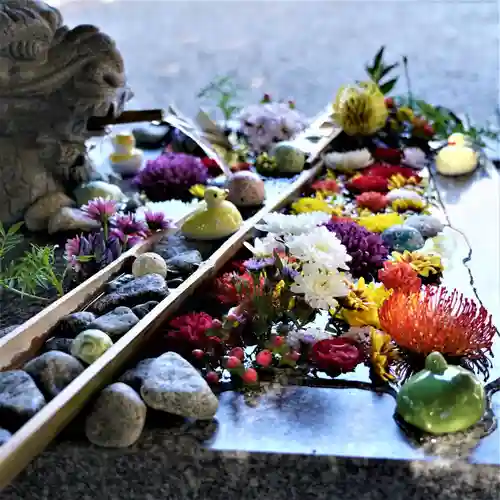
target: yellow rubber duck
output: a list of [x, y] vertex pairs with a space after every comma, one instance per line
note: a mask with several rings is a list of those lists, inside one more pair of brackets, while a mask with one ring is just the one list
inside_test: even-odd
[[188, 238], [196, 240], [215, 240], [225, 238], [236, 232], [241, 226], [243, 222], [243, 218], [234, 204], [226, 200], [229, 191], [214, 187], [210, 187], [205, 190], [204, 197], [205, 202], [201, 208], [190, 216], [184, 223], [181, 228], [182, 233]]
[[457, 176], [469, 174], [477, 169], [479, 162], [479, 153], [472, 148], [469, 140], [462, 133], [454, 133], [448, 139], [448, 145], [441, 149], [437, 155], [435, 162], [438, 173], [445, 176]]

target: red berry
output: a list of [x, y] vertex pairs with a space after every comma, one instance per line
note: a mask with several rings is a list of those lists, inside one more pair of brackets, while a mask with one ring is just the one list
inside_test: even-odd
[[192, 355], [197, 359], [201, 359], [205, 356], [205, 352], [203, 350], [199, 349], [196, 349], [192, 351]]
[[205, 378], [208, 383], [214, 385], [218, 383], [219, 381], [219, 376], [215, 371], [211, 371], [207, 373]]
[[233, 369], [235, 369], [241, 366], [241, 360], [234, 356], [230, 356], [226, 358], [225, 363], [226, 368], [230, 370]]
[[222, 327], [222, 322], [218, 319], [213, 319], [211, 328], [212, 327], [214, 329], [218, 329]]
[[275, 336], [272, 341], [272, 345], [275, 347], [281, 347], [285, 342], [285, 341], [284, 337], [280, 336]]
[[245, 353], [244, 354], [244, 349], [240, 347], [235, 347], [229, 352], [229, 356], [231, 357], [235, 357], [241, 361], [243, 361]]
[[394, 99], [390, 97], [386, 97], [388, 98], [385, 98], [385, 104], [387, 108], [393, 108], [394, 106]]
[[300, 357], [300, 353], [292, 350], [287, 355], [288, 358], [293, 361], [298, 361]]
[[251, 368], [249, 368], [243, 373], [242, 378], [243, 382], [249, 384], [254, 384], [256, 383], [258, 379], [258, 375], [255, 369]]
[[426, 136], [431, 137], [433, 137], [435, 133], [434, 129], [431, 125], [427, 124], [423, 126], [423, 132]]
[[272, 362], [273, 358], [272, 353], [268, 350], [263, 350], [256, 355], [256, 362], [260, 365], [264, 367], [265, 367], [269, 366]]

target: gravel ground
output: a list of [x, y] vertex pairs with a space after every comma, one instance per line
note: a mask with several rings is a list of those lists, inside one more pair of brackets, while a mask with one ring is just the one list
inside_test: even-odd
[[[224, 0], [195, 1], [191, 0], [119, 0], [104, 2], [89, 0], [62, 0], [62, 11], [68, 24], [88, 23], [97, 25], [116, 39], [125, 59], [131, 84], [136, 94], [135, 107], [164, 107], [174, 101], [185, 113], [194, 114], [197, 106], [195, 96], [199, 89], [218, 75], [234, 72], [244, 89], [242, 102], [258, 99], [264, 91], [281, 98], [295, 98], [299, 108], [314, 115], [330, 101], [341, 84], [363, 78], [363, 66], [384, 43], [388, 48], [388, 56], [395, 60], [405, 54], [409, 58], [414, 92], [423, 98], [470, 114], [480, 122], [493, 117], [499, 95], [499, 56], [498, 52], [499, 20], [498, 0], [442, 0], [437, 2], [428, 0], [298, 0]], [[402, 84], [397, 90], [405, 92]]]

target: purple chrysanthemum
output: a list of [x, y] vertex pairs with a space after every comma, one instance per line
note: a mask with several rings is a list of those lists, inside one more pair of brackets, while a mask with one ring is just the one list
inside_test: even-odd
[[136, 220], [134, 216], [129, 214], [116, 214], [111, 220], [111, 225], [125, 235], [129, 235], [146, 234], [148, 230], [146, 223], [140, 220]]
[[137, 187], [144, 192], [151, 201], [165, 201], [171, 199], [185, 199], [189, 194], [189, 189], [196, 184], [206, 184], [208, 177], [208, 169], [198, 157], [182, 153], [165, 152], [154, 160], [149, 160], [144, 168], [139, 172], [134, 181]]
[[363, 277], [367, 280], [371, 280], [375, 278], [378, 270], [383, 267], [383, 263], [388, 257], [388, 249], [384, 246], [383, 241], [379, 234], [368, 231], [367, 229], [354, 222], [347, 221], [341, 222], [332, 222], [326, 223], [326, 227], [331, 231], [335, 233], [347, 250], [352, 259], [349, 263], [349, 268], [352, 275], [357, 278]]

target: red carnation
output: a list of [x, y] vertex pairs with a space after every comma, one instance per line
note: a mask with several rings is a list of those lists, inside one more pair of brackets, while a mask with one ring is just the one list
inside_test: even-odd
[[260, 283], [256, 284], [255, 279], [250, 273], [246, 272], [242, 274], [238, 274], [234, 272], [224, 273], [224, 274], [216, 279], [214, 284], [215, 294], [217, 298], [222, 304], [229, 305], [237, 305], [257, 294], [262, 288], [264, 284], [264, 279], [262, 276]]
[[365, 192], [355, 197], [358, 207], [362, 208], [366, 208], [374, 212], [380, 212], [384, 210], [387, 206], [389, 202], [387, 198], [384, 194], [377, 192]]
[[222, 171], [219, 165], [215, 159], [207, 157], [206, 157], [202, 159], [202, 164], [206, 166], [210, 176], [215, 177], [221, 175]]
[[168, 336], [172, 339], [178, 340], [188, 344], [194, 349], [199, 349], [209, 347], [221, 343], [218, 337], [207, 336], [206, 333], [213, 325], [213, 318], [208, 314], [204, 312], [195, 312], [180, 316], [172, 320], [169, 325], [173, 329], [168, 331]]
[[349, 191], [362, 193], [363, 192], [373, 191], [378, 192], [382, 192], [384, 193], [388, 191], [388, 178], [372, 175], [361, 175], [354, 178], [348, 182], [346, 187]]
[[384, 268], [378, 271], [378, 278], [383, 283], [386, 288], [408, 293], [420, 290], [422, 283], [418, 273], [406, 262], [385, 261]]
[[388, 179], [395, 175], [401, 175], [406, 178], [410, 178], [412, 177], [416, 178], [419, 183], [421, 179], [416, 171], [408, 167], [404, 167], [400, 166], [390, 165], [382, 163], [378, 163], [371, 166], [364, 170], [364, 175], [369, 176], [382, 177]]
[[375, 160], [395, 165], [399, 165], [401, 162], [403, 154], [399, 149], [391, 148], [378, 147], [372, 152], [372, 156]]
[[338, 184], [335, 179], [323, 179], [325, 180], [320, 180], [313, 183], [311, 187], [314, 191], [325, 191], [323, 192], [334, 194], [332, 193], [337, 193], [341, 190]]
[[350, 372], [354, 370], [363, 360], [363, 352], [359, 344], [352, 339], [343, 337], [321, 340], [313, 345], [311, 353], [311, 360], [317, 368], [328, 373], [334, 374]]

